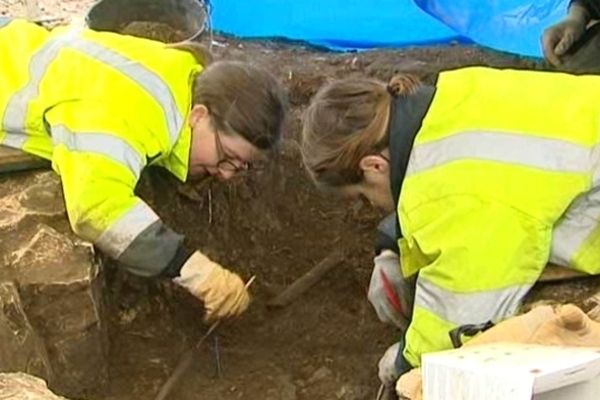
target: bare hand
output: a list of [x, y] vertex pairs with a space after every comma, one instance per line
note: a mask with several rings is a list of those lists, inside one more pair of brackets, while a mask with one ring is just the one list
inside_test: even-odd
[[544, 56], [552, 65], [557, 66], [561, 64], [560, 57], [564, 55], [573, 45], [577, 41], [583, 36], [586, 26], [585, 21], [580, 19], [567, 17], [567, 18], [557, 24], [550, 27], [544, 31], [542, 41]]

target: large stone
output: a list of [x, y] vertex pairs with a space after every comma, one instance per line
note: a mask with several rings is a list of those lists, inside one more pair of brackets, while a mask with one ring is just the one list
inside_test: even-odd
[[39, 172], [17, 180], [17, 179], [6, 180], [0, 184], [0, 230], [7, 229], [13, 229], [27, 217], [55, 217], [66, 219], [65, 209], [60, 181], [58, 177], [52, 172]]
[[0, 371], [21, 371], [41, 377], [47, 380], [52, 379], [52, 371], [47, 353], [44, 344], [33, 329], [23, 308], [18, 291], [11, 282], [0, 283], [0, 344]]
[[[70, 397], [79, 397], [91, 391], [98, 392], [108, 380], [108, 344], [105, 314], [102, 298], [103, 282], [98, 262], [95, 257], [92, 246], [81, 241], [69, 230], [59, 178], [49, 172], [36, 172], [0, 182], [0, 276], [0, 282], [13, 282], [18, 291], [23, 316], [28, 322], [32, 331], [43, 343], [53, 374], [47, 376], [50, 389]], [[2, 341], [0, 347], [6, 347], [7, 352], [13, 351], [14, 343]]]
[[57, 396], [49, 390], [46, 384], [42, 379], [22, 373], [0, 373], [0, 399], [23, 400], [68, 400], [63, 397]]
[[11, 266], [13, 278], [19, 285], [24, 308], [33, 326], [45, 342], [56, 377], [50, 384], [53, 389], [73, 396], [98, 387], [107, 381], [107, 336], [104, 321], [104, 309], [101, 298], [102, 282], [99, 276], [99, 269], [89, 246], [77, 246], [67, 237], [44, 225], [39, 225], [37, 231], [28, 244], [18, 251]]

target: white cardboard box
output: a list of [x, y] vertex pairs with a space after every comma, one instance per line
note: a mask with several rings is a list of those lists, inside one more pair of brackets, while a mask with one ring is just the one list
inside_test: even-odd
[[469, 346], [459, 349], [424, 355], [422, 368], [424, 400], [600, 400], [600, 348], [545, 346], [510, 343], [497, 343], [481, 346]]

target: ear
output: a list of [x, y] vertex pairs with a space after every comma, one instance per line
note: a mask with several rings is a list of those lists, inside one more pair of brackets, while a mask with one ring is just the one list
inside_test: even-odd
[[209, 111], [205, 105], [201, 104], [195, 104], [192, 108], [190, 112], [190, 114], [189, 121], [191, 126], [195, 126], [200, 120], [209, 116]]
[[389, 173], [389, 162], [382, 157], [378, 155], [369, 155], [362, 158], [359, 163], [359, 166], [364, 173], [370, 172], [379, 173]]

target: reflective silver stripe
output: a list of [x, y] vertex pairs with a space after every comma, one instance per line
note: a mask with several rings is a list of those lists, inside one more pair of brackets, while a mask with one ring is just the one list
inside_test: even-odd
[[599, 226], [600, 216], [600, 187], [595, 187], [590, 191], [581, 195], [576, 198], [556, 225], [553, 231], [552, 246], [550, 261], [563, 266], [570, 266], [573, 257], [578, 250], [595, 229]]
[[457, 293], [445, 290], [419, 276], [417, 283], [415, 301], [415, 305], [427, 310], [448, 322], [458, 325], [485, 323], [490, 320], [496, 322], [515, 314], [523, 298], [533, 285], [515, 286], [497, 290], [473, 293]]
[[109, 48], [97, 43], [81, 38], [80, 38], [69, 46], [114, 68], [125, 75], [138, 84], [152, 96], [161, 106], [165, 115], [169, 131], [170, 143], [172, 145], [176, 142], [183, 125], [183, 117], [179, 111], [175, 98], [169, 86], [163, 81], [161, 77], [141, 64], [122, 55]]
[[12, 20], [11, 18], [5, 17], [0, 17], [0, 29], [9, 24]]
[[2, 145], [3, 145], [17, 149], [22, 149], [28, 137], [24, 134], [17, 134], [7, 133], [3, 140], [0, 143]]
[[107, 133], [73, 132], [62, 125], [52, 126], [52, 136], [54, 145], [63, 144], [71, 151], [75, 151], [86, 152], [105, 156], [116, 162], [121, 164], [128, 168], [134, 175], [136, 179], [138, 179], [145, 164], [144, 158], [131, 146], [123, 139]]
[[95, 243], [99, 248], [109, 256], [116, 259], [123, 253], [136, 238], [140, 234], [151, 225], [160, 219], [149, 206], [141, 201], [136, 205], [98, 237]]
[[2, 123], [3, 129], [6, 133], [26, 134], [26, 121], [29, 102], [39, 96], [39, 85], [50, 64], [58, 55], [61, 49], [67, 47], [75, 49], [114, 68], [134, 81], [150, 94], [162, 107], [168, 127], [170, 143], [172, 145], [176, 142], [182, 129], [184, 119], [178, 108], [173, 94], [169, 86], [157, 74], [140, 64], [104, 46], [79, 37], [82, 27], [75, 26], [64, 34], [53, 38], [34, 54], [29, 63], [30, 73], [30, 79], [24, 87], [12, 96], [7, 105]]
[[[32, 57], [29, 62], [29, 72], [30, 78], [26, 85], [14, 94], [9, 100], [5, 109], [2, 124], [3, 130], [9, 134], [18, 135], [24, 135], [19, 147], [21, 149], [26, 139], [26, 121], [29, 102], [39, 96], [39, 85], [50, 64], [58, 55], [61, 49], [80, 32], [80, 28], [74, 28], [69, 30], [62, 35], [55, 37], [42, 46]], [[15, 146], [6, 142], [10, 135], [7, 135], [1, 144], [6, 144], [14, 148]], [[16, 143], [15, 139], [11, 140]]]
[[578, 173], [591, 172], [594, 162], [595, 149], [560, 140], [497, 132], [464, 132], [432, 142], [415, 146], [412, 151], [408, 168], [407, 175], [418, 173], [457, 160], [472, 159], [517, 164], [546, 170]]

